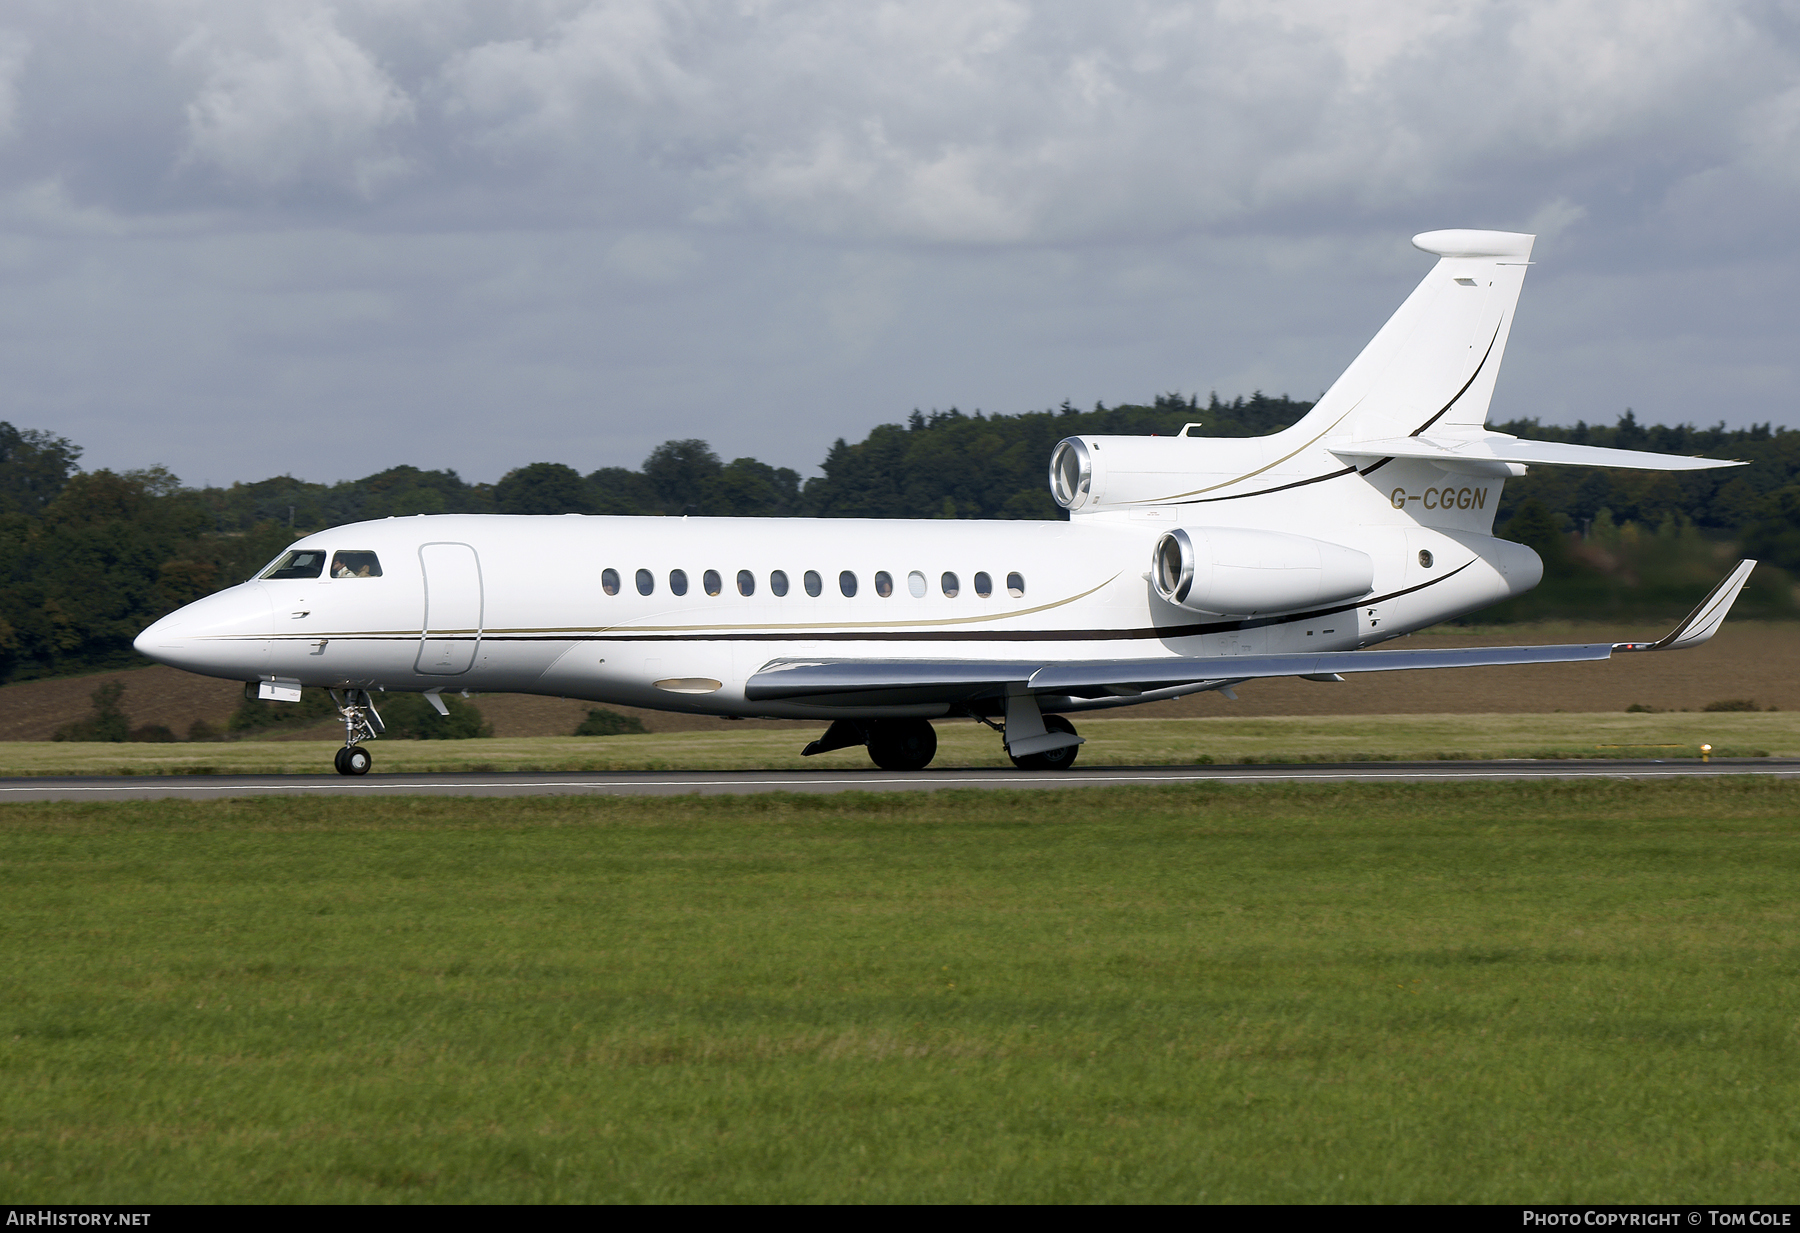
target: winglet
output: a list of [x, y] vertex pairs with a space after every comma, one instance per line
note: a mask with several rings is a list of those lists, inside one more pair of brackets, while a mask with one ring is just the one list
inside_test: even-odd
[[1653, 643], [1614, 643], [1613, 651], [1620, 652], [1683, 649], [1699, 645], [1710, 639], [1722, 623], [1758, 562], [1745, 558], [1732, 570], [1671, 633]]

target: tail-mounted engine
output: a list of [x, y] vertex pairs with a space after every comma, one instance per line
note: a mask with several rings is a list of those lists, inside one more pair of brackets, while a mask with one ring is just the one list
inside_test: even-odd
[[1059, 505], [1073, 513], [1178, 500], [1195, 490], [1264, 465], [1265, 438], [1205, 438], [1180, 435], [1172, 437], [1093, 436], [1064, 438], [1053, 450], [1049, 474], [1051, 493]]
[[1155, 590], [1165, 601], [1199, 612], [1221, 615], [1246, 615], [1287, 611], [1359, 598], [1373, 587], [1373, 561], [1366, 553], [1298, 535], [1238, 528], [1178, 528], [1161, 535], [1154, 548], [1151, 577]]

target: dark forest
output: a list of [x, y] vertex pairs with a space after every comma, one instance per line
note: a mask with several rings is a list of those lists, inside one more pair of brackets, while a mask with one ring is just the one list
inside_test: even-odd
[[[606, 467], [585, 474], [562, 462], [531, 463], [490, 484], [467, 484], [454, 472], [401, 467], [330, 485], [281, 476], [227, 487], [189, 488], [161, 467], [120, 473], [79, 469], [80, 445], [43, 431], [0, 423], [0, 682], [134, 665], [131, 639], [162, 613], [249, 576], [295, 538], [333, 525], [394, 515], [472, 513], [1052, 519], [1064, 516], [1049, 496], [1044, 472], [1054, 443], [1074, 433], [1171, 434], [1198, 420], [1201, 435], [1237, 437], [1272, 433], [1298, 420], [1312, 404], [1258, 393], [1229, 400], [1160, 395], [1152, 404], [1062, 408], [1012, 415], [935, 411], [877, 427], [861, 442], [834, 441], [813, 478], [751, 458], [723, 460], [703, 440], [671, 440], [655, 448], [639, 469]], [[1493, 427], [1518, 436], [1599, 446], [1742, 459], [1744, 468], [1676, 474], [1545, 466], [1505, 485], [1497, 533], [1531, 545], [1546, 559], [1546, 582], [1536, 593], [1475, 617], [1483, 623], [1549, 618], [1652, 618], [1689, 605], [1735, 554], [1767, 561], [1739, 609], [1747, 616], [1796, 616], [1790, 574], [1800, 574], [1800, 432], [1761, 425], [1739, 430], [1640, 424], [1629, 409], [1609, 423], [1556, 426], [1521, 419]]]

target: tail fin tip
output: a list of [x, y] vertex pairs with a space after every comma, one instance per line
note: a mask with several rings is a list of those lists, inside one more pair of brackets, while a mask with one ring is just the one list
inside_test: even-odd
[[1421, 233], [1413, 237], [1412, 245], [1426, 252], [1445, 258], [1484, 258], [1529, 260], [1536, 236], [1531, 234], [1469, 229], [1447, 229]]

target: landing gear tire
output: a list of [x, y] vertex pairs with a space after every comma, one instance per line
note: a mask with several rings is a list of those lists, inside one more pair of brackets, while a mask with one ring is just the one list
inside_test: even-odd
[[880, 769], [891, 771], [914, 771], [922, 769], [932, 761], [937, 748], [937, 738], [933, 726], [924, 719], [876, 720], [870, 726], [868, 749], [872, 759]]
[[372, 756], [366, 749], [357, 745], [350, 745], [338, 750], [334, 760], [335, 768], [340, 775], [355, 776], [367, 774], [372, 765]]
[[[1023, 770], [1068, 770], [1075, 761], [1080, 745], [1071, 745], [1041, 753], [1021, 756], [1009, 756], [1014, 766]], [[1076, 729], [1068, 720], [1059, 715], [1044, 715], [1043, 721], [1047, 731], [1076, 735]]]

